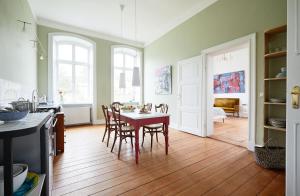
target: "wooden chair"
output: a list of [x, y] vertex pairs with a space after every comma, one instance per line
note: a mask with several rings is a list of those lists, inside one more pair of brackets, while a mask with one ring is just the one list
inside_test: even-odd
[[117, 124], [114, 121], [110, 120], [109, 119], [108, 107], [104, 105], [102, 105], [102, 108], [105, 119], [105, 131], [103, 137], [102, 142], [104, 142], [105, 136], [108, 131], [107, 148], [109, 144], [109, 141], [111, 132], [115, 131], [116, 133], [117, 127], [116, 128]]
[[[165, 137], [164, 129], [164, 125], [162, 123], [158, 124], [154, 124], [148, 125], [143, 126], [143, 136], [142, 147], [144, 143], [144, 138], [147, 132], [148, 133], [149, 133], [151, 137], [151, 150], [152, 152], [153, 140], [153, 136], [155, 133], [157, 142], [158, 142], [158, 133], [162, 133]], [[166, 104], [162, 104], [158, 105], [155, 105], [155, 112], [166, 113], [167, 115], [168, 111], [168, 105]]]
[[114, 146], [118, 136], [119, 136], [120, 140], [119, 145], [118, 158], [120, 158], [120, 154], [122, 142], [125, 139], [129, 137], [131, 140], [131, 144], [133, 148], [133, 138], [135, 137], [133, 133], [135, 132], [135, 131], [134, 127], [130, 126], [124, 125], [120, 119], [120, 109], [119, 109], [115, 107], [111, 106], [114, 122], [116, 123], [117, 131], [115, 132], [115, 136], [113, 144], [111, 151], [112, 152], [114, 148]]
[[118, 108], [116, 109], [121, 109], [122, 105], [123, 106], [125, 105], [119, 102], [114, 102], [110, 105], [113, 107]]
[[144, 108], [148, 110], [146, 111], [151, 111], [152, 109], [152, 103], [146, 103], [148, 104], [144, 104]]

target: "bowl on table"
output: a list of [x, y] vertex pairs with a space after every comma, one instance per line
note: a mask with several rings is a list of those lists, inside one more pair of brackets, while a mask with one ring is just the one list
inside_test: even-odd
[[[24, 182], [26, 178], [28, 171], [28, 165], [26, 164], [13, 164], [13, 190], [14, 192], [19, 189]], [[3, 196], [4, 194], [4, 167], [2, 166], [0, 166], [0, 196]]]
[[0, 121], [12, 121], [19, 120], [25, 117], [26, 117], [29, 112], [30, 111], [11, 111], [5, 112], [1, 111], [0, 114]]

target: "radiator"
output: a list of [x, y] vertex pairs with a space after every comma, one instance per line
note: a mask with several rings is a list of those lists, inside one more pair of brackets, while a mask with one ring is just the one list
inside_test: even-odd
[[63, 111], [65, 115], [65, 125], [70, 125], [87, 124], [91, 124], [91, 106], [89, 105], [86, 105], [82, 106], [63, 106]]

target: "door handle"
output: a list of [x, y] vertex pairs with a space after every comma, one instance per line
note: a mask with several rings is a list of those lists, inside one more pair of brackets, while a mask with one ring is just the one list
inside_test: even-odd
[[295, 109], [299, 109], [299, 101], [300, 91], [300, 87], [298, 86], [294, 86], [291, 93], [292, 97], [292, 107]]

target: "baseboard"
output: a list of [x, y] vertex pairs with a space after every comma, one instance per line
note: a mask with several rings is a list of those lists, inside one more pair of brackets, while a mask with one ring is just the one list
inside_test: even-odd
[[105, 119], [96, 119], [98, 120], [94, 120], [92, 124], [95, 125], [101, 125], [105, 124]]
[[251, 141], [249, 141], [248, 146], [248, 150], [254, 152], [255, 147], [255, 143]]
[[178, 130], [178, 125], [176, 124], [171, 123], [169, 126], [170, 128]]

